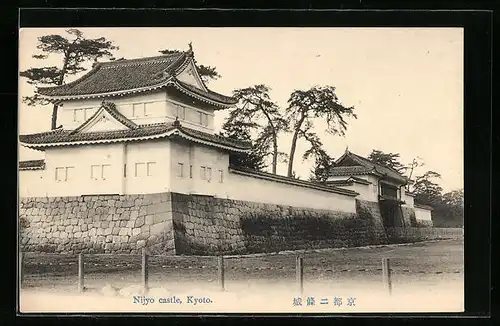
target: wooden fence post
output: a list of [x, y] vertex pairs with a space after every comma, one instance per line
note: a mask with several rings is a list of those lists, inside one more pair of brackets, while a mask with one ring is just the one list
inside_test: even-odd
[[148, 249], [144, 248], [142, 250], [142, 282], [143, 294], [145, 295], [147, 294], [149, 289], [148, 286], [148, 257], [147, 250]]
[[303, 257], [297, 256], [296, 259], [296, 279], [298, 288], [300, 292], [300, 294], [303, 294]]
[[388, 289], [390, 296], [392, 293], [392, 286], [391, 275], [390, 262], [389, 258], [383, 258], [382, 261], [382, 275], [384, 287], [386, 287]]
[[24, 277], [23, 264], [24, 253], [21, 250], [19, 253], [19, 266], [18, 264], [19, 272], [19, 287], [21, 288], [23, 284]]
[[81, 252], [78, 256], [78, 291], [79, 293], [83, 293], [84, 291], [84, 262], [83, 255]]
[[218, 280], [220, 288], [221, 291], [225, 291], [224, 274], [224, 258], [222, 255], [218, 257]]

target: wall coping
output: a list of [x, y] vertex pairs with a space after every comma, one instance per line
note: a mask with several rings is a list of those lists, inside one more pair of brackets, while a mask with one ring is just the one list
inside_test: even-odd
[[359, 195], [359, 193], [350, 190], [333, 187], [322, 186], [308, 181], [299, 180], [283, 176], [273, 174], [265, 172], [232, 168], [230, 167], [228, 172], [232, 173], [246, 176], [261, 179], [297, 186], [314, 189], [317, 190], [344, 195], [351, 197], [355, 197]]
[[432, 211], [434, 209], [430, 206], [416, 203], [414, 203], [414, 207], [417, 208], [421, 209], [428, 210]]

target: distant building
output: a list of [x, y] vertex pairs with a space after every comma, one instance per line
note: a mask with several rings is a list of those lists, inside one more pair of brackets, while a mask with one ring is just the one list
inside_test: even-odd
[[413, 208], [415, 212], [416, 220], [427, 225], [432, 224], [430, 207], [414, 203], [414, 195], [404, 190], [406, 186], [411, 181], [395, 170], [389, 167], [374, 163], [368, 159], [353, 153], [346, 149], [345, 153], [335, 161], [335, 166], [330, 169], [328, 178], [326, 184], [355, 191], [359, 194], [358, 199], [374, 202], [379, 202], [381, 212], [385, 225], [390, 227], [395, 226], [405, 226], [401, 207], [409, 207]]

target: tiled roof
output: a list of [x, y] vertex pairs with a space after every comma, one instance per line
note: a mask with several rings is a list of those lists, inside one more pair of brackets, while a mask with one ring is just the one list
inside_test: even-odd
[[61, 96], [84, 95], [96, 94], [135, 89], [156, 85], [167, 80], [185, 61], [185, 53], [151, 57], [139, 59], [113, 61], [104, 63], [97, 63], [91, 71], [74, 81], [61, 86], [38, 88], [38, 92], [42, 95], [53, 96]]
[[212, 91], [206, 91], [180, 82], [175, 79], [176, 75], [189, 63], [193, 55], [191, 51], [173, 54], [126, 60], [113, 61], [102, 63], [97, 63], [92, 70], [80, 78], [64, 85], [51, 87], [39, 87], [37, 92], [41, 95], [54, 98], [79, 98], [112, 96], [112, 95], [135, 92], [146, 91], [170, 85], [174, 86], [178, 89], [195, 93], [200, 96], [223, 104], [228, 105], [236, 103], [234, 98], [222, 95]]
[[43, 159], [41, 160], [34, 160], [20, 161], [19, 164], [19, 170], [35, 170], [44, 169], [45, 167], [45, 163]]
[[355, 197], [360, 194], [354, 191], [336, 187], [332, 186], [328, 186], [317, 183], [293, 178], [270, 173], [250, 169], [242, 168], [238, 168], [230, 167], [230, 171], [232, 172], [261, 178], [300, 186], [325, 191], [342, 194]]
[[359, 175], [366, 174], [372, 172], [373, 170], [372, 168], [368, 168], [363, 166], [335, 166], [337, 167], [332, 167], [329, 172], [329, 175], [334, 176], [340, 176]]
[[347, 151], [342, 157], [337, 160], [337, 164], [344, 160], [345, 158], [349, 158], [358, 164], [357, 165], [343, 166], [336, 166], [330, 169], [330, 176], [349, 175], [358, 175], [370, 173], [375, 173], [380, 174], [393, 179], [406, 183], [407, 181], [406, 177], [405, 177], [395, 170], [389, 167], [377, 164], [363, 157], [353, 153]]
[[339, 186], [349, 186], [353, 184], [354, 182], [351, 180], [332, 180], [330, 181], [326, 181], [325, 183], [326, 185]]
[[75, 133], [71, 130], [56, 129], [52, 131], [40, 133], [24, 135], [19, 136], [20, 141], [24, 146], [37, 149], [45, 147], [77, 145], [91, 143], [105, 143], [129, 141], [138, 141], [148, 139], [180, 137], [196, 142], [206, 143], [216, 147], [223, 147], [232, 150], [236, 150], [245, 151], [251, 149], [251, 143], [237, 141], [187, 128], [182, 126], [178, 123], [160, 123], [141, 125], [137, 128], [122, 130], [118, 130], [98, 132], [81, 132]]
[[192, 85], [182, 82], [178, 80], [175, 80], [178, 85], [187, 90], [201, 96], [206, 97], [215, 101], [218, 101], [224, 103], [235, 104], [239, 101], [237, 99], [220, 94], [209, 90], [206, 92]]

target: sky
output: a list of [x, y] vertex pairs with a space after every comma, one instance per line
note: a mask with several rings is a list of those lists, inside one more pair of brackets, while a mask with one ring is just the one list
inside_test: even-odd
[[[416, 176], [432, 169], [442, 175], [437, 181], [445, 191], [463, 188], [463, 29], [459, 28], [152, 28], [122, 28], [79, 28], [87, 38], [105, 37], [119, 46], [114, 57], [127, 59], [159, 55], [159, 50], [166, 49], [188, 50], [188, 43], [192, 42], [196, 60], [199, 64], [215, 66], [222, 77], [208, 83], [208, 88], [228, 96], [235, 89], [264, 84], [270, 87], [272, 100], [284, 109], [293, 90], [307, 90], [314, 86], [330, 85], [336, 87], [336, 94], [343, 105], [354, 106], [358, 119], [348, 119], [349, 126], [344, 137], [325, 134], [325, 122], [319, 122], [315, 125], [328, 153], [336, 159], [347, 149], [365, 157], [374, 149], [400, 154], [402, 163], [408, 163], [418, 156], [426, 164], [416, 171]], [[61, 66], [61, 57], [54, 55], [45, 60], [32, 59], [32, 54], [36, 53], [37, 38], [43, 35], [54, 34], [66, 35], [64, 29], [31, 28], [20, 30], [19, 71], [32, 67], [49, 66]], [[19, 130], [21, 134], [46, 131], [50, 129], [51, 106], [28, 107], [19, 101]], [[302, 140], [298, 145], [293, 168], [301, 179], [308, 179], [314, 160], [302, 161], [302, 154], [308, 147]], [[19, 160], [43, 158], [43, 153], [20, 147]], [[20, 77], [19, 84], [19, 96], [32, 95], [33, 87]], [[279, 140], [279, 150], [289, 153], [292, 135], [282, 135]], [[227, 115], [227, 111], [216, 113], [215, 126], [217, 132]], [[286, 164], [279, 164], [277, 174], [286, 174]]]

